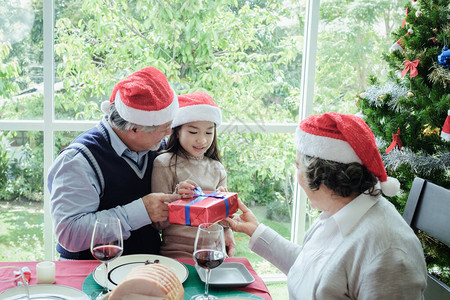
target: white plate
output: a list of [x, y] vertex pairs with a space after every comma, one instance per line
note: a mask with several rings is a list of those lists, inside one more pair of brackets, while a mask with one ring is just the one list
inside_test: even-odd
[[[37, 285], [30, 285], [29, 288], [30, 297], [32, 300], [37, 299], [51, 299], [58, 300], [56, 299], [67, 300], [88, 300], [90, 299], [86, 294], [81, 291], [74, 288], [62, 285], [46, 284], [39, 284]], [[17, 294], [18, 288], [12, 288], [0, 293], [0, 299], [14, 299]]]
[[[119, 257], [108, 264], [109, 271], [108, 280], [108, 289], [113, 290], [133, 268], [144, 265], [147, 260], [153, 262], [159, 259], [159, 263], [173, 270], [181, 282], [182, 284], [187, 278], [189, 273], [186, 267], [181, 263], [171, 258], [157, 255], [145, 254], [136, 254], [134, 255], [128, 255]], [[104, 286], [105, 276], [105, 269], [104, 264], [101, 264], [96, 267], [93, 273], [93, 278], [99, 285]]]
[[[240, 263], [223, 263], [218, 267], [211, 270], [209, 283], [211, 285], [229, 287], [238, 287], [245, 286], [255, 281], [255, 279], [247, 269], [244, 264]], [[204, 283], [206, 276], [206, 270], [196, 265], [195, 267], [200, 278]]]

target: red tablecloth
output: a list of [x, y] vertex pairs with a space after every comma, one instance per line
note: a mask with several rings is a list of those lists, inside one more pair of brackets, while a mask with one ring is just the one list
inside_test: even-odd
[[[83, 282], [88, 275], [93, 272], [95, 268], [99, 265], [99, 262], [95, 260], [88, 260], [86, 261], [55, 261], [56, 267], [56, 284], [68, 286], [81, 290]], [[239, 289], [239, 290], [254, 294], [265, 299], [270, 300], [272, 299], [268, 290], [265, 284], [262, 280], [256, 273], [246, 258], [227, 258], [225, 262], [238, 262], [243, 263], [254, 277], [255, 281], [247, 286]], [[22, 267], [26, 266], [30, 269], [32, 274], [31, 278], [30, 285], [37, 284], [36, 279], [36, 264], [39, 262], [33, 261], [29, 261], [27, 262], [0, 262], [0, 266], [13, 266]], [[178, 259], [180, 262], [192, 265], [194, 265], [193, 259]], [[0, 285], [0, 292], [4, 290]]]

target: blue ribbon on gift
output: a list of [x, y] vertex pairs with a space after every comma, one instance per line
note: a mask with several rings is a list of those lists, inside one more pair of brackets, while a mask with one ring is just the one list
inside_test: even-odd
[[228, 217], [229, 213], [229, 205], [228, 200], [225, 196], [221, 196], [219, 191], [215, 191], [215, 192], [209, 194], [205, 194], [201, 188], [201, 187], [198, 186], [194, 188], [194, 195], [192, 195], [195, 199], [187, 204], [186, 203], [185, 210], [185, 219], [186, 225], [190, 226], [191, 225], [190, 218], [190, 206], [205, 199], [209, 197], [220, 199], [224, 199], [226, 210], [226, 217]]

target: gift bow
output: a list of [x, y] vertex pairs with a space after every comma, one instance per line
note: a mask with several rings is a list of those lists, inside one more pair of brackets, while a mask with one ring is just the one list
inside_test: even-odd
[[194, 195], [192, 195], [195, 199], [187, 204], [186, 203], [185, 210], [185, 221], [186, 225], [190, 226], [191, 225], [190, 218], [190, 206], [205, 199], [210, 197], [220, 199], [224, 199], [226, 210], [226, 217], [228, 217], [229, 213], [229, 205], [228, 200], [225, 196], [221, 196], [219, 191], [215, 191], [215, 192], [209, 194], [205, 194], [201, 188], [201, 187], [198, 186], [194, 188]]
[[412, 62], [407, 59], [405, 61], [405, 67], [403, 71], [402, 72], [401, 77], [403, 78], [409, 70], [410, 72], [410, 78], [412, 78], [418, 75], [417, 67], [419, 63], [419, 61], [421, 60], [417, 59], [413, 61]]
[[23, 285], [22, 280], [20, 277], [22, 276], [22, 272], [24, 277], [24, 278], [26, 282], [29, 282], [31, 278], [31, 272], [29, 268], [27, 267], [23, 267], [22, 266], [21, 271], [13, 271], [16, 284], [17, 284], [19, 287], [22, 283]]
[[402, 142], [400, 138], [400, 129], [399, 127], [397, 133], [393, 134], [393, 140], [389, 147], [386, 150], [386, 154], [387, 154], [395, 148], [395, 146], [398, 146], [399, 150], [400, 150], [402, 146]]

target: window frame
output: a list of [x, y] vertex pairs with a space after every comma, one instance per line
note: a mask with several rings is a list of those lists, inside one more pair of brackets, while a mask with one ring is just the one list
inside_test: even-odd
[[[54, 160], [54, 133], [60, 131], [85, 131], [94, 126], [99, 121], [67, 121], [55, 120], [54, 105], [54, 84], [55, 72], [54, 49], [54, 26], [55, 22], [54, 7], [54, 1], [43, 1], [43, 39], [44, 63], [43, 67], [44, 81], [44, 109], [43, 120], [0, 120], [0, 131], [43, 131], [44, 139], [44, 254], [45, 260], [55, 260], [55, 242], [50, 211], [50, 194], [47, 187], [48, 183], [47, 173]], [[299, 120], [303, 119], [312, 113], [314, 93], [314, 84], [317, 42], [320, 0], [306, 0], [306, 9], [303, 52], [301, 87], [301, 96], [299, 100], [300, 113]], [[266, 124], [234, 122], [232, 123], [225, 123], [219, 128], [219, 132], [248, 133], [295, 133], [297, 123], [274, 123]], [[291, 225], [291, 241], [301, 244], [305, 231], [306, 205], [306, 196], [296, 184], [293, 219]], [[277, 281], [281, 278], [267, 278], [271, 281]]]

